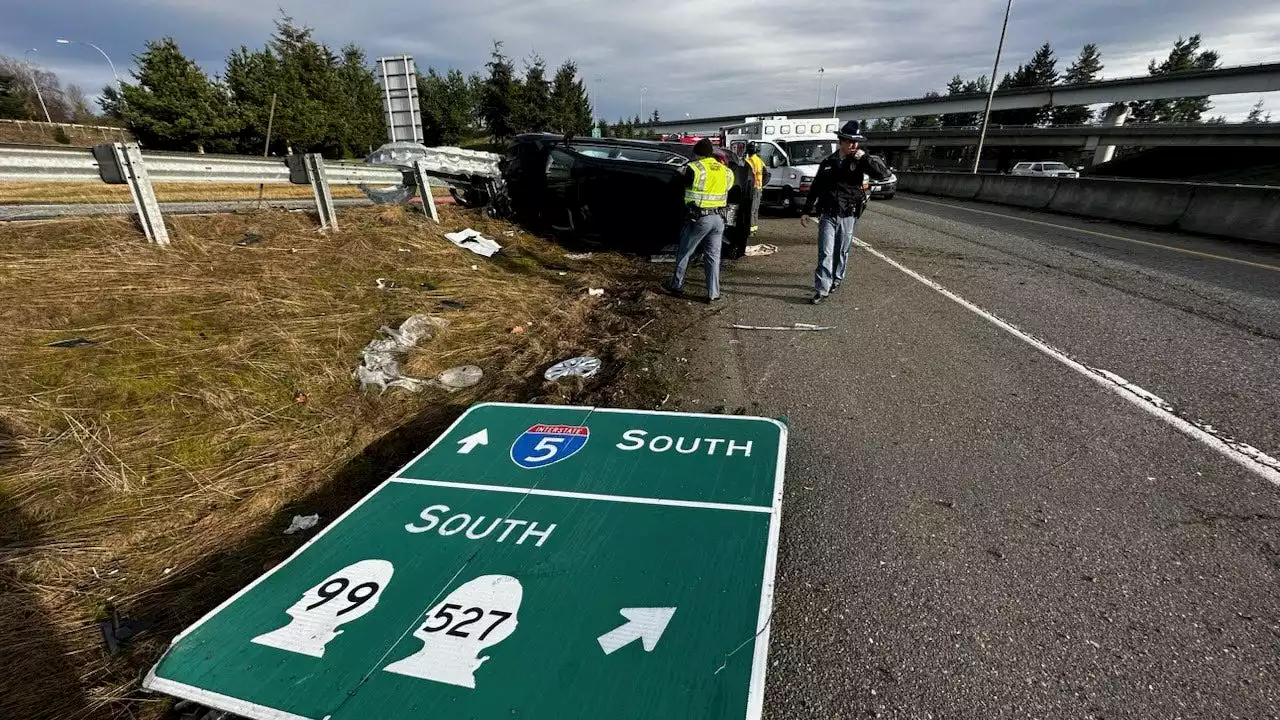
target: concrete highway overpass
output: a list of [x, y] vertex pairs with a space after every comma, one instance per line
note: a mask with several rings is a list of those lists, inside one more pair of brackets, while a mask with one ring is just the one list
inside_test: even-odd
[[[1052, 86], [996, 91], [992, 110], [1075, 105], [1087, 105], [1131, 101], [1280, 91], [1280, 62], [1179, 73], [1166, 76], [1145, 76], [1115, 79], [1085, 84]], [[970, 93], [934, 98], [917, 98], [842, 105], [835, 108], [836, 115], [843, 119], [869, 120], [879, 118], [974, 112], [982, 112], [987, 98], [986, 93]], [[828, 106], [786, 110], [757, 108], [740, 114], [662, 122], [645, 128], [655, 133], [685, 133], [706, 134], [716, 132], [721, 126], [742, 121], [745, 116], [783, 115], [798, 119], [820, 119], [832, 117], [833, 108]]]
[[[1151, 147], [1169, 146], [1222, 147], [1280, 147], [1280, 123], [1258, 123], [1254, 124], [1147, 125], [1032, 127], [989, 127], [985, 145], [991, 147], [1074, 147], [1089, 150], [1108, 145]], [[892, 132], [869, 132], [867, 146], [876, 150], [914, 150], [921, 147], [938, 146], [976, 146], [979, 132], [977, 128], [905, 129]]]

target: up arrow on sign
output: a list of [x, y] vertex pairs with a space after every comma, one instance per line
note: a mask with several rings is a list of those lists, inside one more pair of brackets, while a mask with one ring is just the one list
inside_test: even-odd
[[604, 653], [609, 655], [639, 638], [646, 652], [652, 652], [669, 623], [677, 608], [668, 608], [625, 608], [618, 611], [629, 620], [617, 628], [598, 637], [598, 641]]
[[489, 441], [487, 428], [485, 428], [457, 442], [459, 447], [458, 454], [468, 454], [476, 447], [482, 445], [488, 445]]

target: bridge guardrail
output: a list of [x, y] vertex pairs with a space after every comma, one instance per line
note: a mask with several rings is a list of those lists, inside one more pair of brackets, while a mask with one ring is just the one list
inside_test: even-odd
[[424, 212], [439, 221], [430, 188], [432, 180], [451, 187], [466, 186], [497, 177], [497, 155], [451, 148], [432, 148], [426, 154], [386, 164], [325, 160], [318, 154], [295, 155], [285, 159], [143, 151], [134, 142], [98, 145], [90, 149], [11, 145], [0, 146], [0, 181], [68, 183], [97, 182], [128, 185], [136, 212], [148, 241], [164, 245], [170, 241], [153, 187], [153, 183], [179, 183], [310, 184], [323, 228], [337, 230], [336, 211], [329, 185], [402, 185], [405, 199], [418, 191], [423, 199]]
[[899, 171], [899, 190], [962, 199], [970, 199], [1073, 215], [1280, 245], [1280, 187], [1231, 185], [1094, 178], [1051, 178], [955, 173]]

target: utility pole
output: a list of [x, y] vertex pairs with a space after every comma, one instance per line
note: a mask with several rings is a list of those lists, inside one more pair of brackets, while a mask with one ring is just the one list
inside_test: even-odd
[[818, 70], [817, 97], [816, 106], [819, 107], [822, 105], [821, 95], [822, 91], [822, 83], [823, 75], [825, 71], [823, 67], [819, 67]]
[[26, 51], [24, 57], [32, 84], [37, 96], [39, 103], [48, 123], [52, 123], [50, 115], [42, 96], [38, 81], [34, 72], [34, 67], [29, 59], [29, 55], [37, 51], [37, 49], [33, 48]]
[[1012, 0], [1008, 0], [1003, 24], [992, 73], [989, 83], [989, 90], [984, 112], [977, 149], [972, 170], [972, 174], [978, 173], [982, 152], [988, 127], [993, 97], [996, 87], [998, 69], [1003, 46], [1005, 40], [1011, 8]]

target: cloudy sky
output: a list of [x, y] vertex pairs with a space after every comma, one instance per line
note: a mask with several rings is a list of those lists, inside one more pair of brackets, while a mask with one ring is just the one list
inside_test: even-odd
[[[33, 59], [93, 94], [112, 78], [104, 60], [90, 47], [54, 44], [58, 36], [94, 42], [110, 54], [123, 76], [146, 40], [170, 35], [210, 73], [220, 72], [229, 49], [240, 45], [261, 46], [270, 34], [280, 5], [332, 47], [355, 41], [370, 55], [412, 54], [419, 66], [481, 71], [492, 41], [503, 40], [507, 53], [518, 59], [538, 52], [553, 66], [570, 57], [577, 60], [600, 115], [611, 119], [640, 112], [643, 87], [645, 108], [657, 107], [666, 119], [757, 112], [814, 105], [818, 86], [818, 67], [824, 67], [823, 104], [830, 102], [837, 81], [841, 103], [916, 97], [931, 89], [941, 90], [954, 73], [970, 78], [989, 73], [1004, 8], [1004, 0], [843, 0], [631, 2], [616, 0], [412, 0], [91, 0], [13, 0], [0, 27], [0, 53], [19, 57], [34, 46]], [[1015, 0], [1001, 72], [1027, 59], [1041, 42], [1052, 42], [1063, 70], [1085, 42], [1101, 46], [1107, 78], [1143, 74], [1148, 59], [1164, 56], [1178, 35], [1202, 34], [1205, 47], [1218, 50], [1227, 65], [1280, 62], [1280, 1], [1271, 0]], [[1240, 120], [1260, 95], [1215, 98], [1215, 112]], [[1280, 120], [1280, 91], [1261, 96]]]

